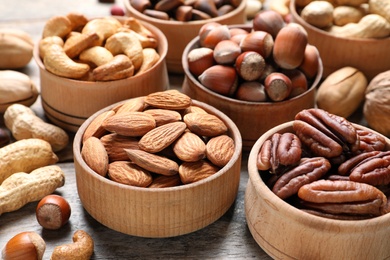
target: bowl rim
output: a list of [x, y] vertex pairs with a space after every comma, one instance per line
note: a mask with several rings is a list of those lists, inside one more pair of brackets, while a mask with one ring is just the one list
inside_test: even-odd
[[[216, 98], [221, 100], [221, 102], [229, 102], [234, 103], [238, 105], [255, 106], [261, 105], [268, 106], [282, 106], [289, 103], [293, 102], [298, 99], [309, 94], [310, 91], [316, 89], [322, 79], [323, 71], [323, 66], [322, 61], [320, 56], [319, 59], [319, 69], [316, 76], [313, 81], [309, 89], [303, 93], [299, 95], [289, 99], [283, 101], [277, 102], [261, 102], [247, 101], [235, 99], [227, 96], [222, 95], [211, 90], [201, 84], [194, 76], [189, 70], [187, 58], [188, 55], [191, 50], [199, 46], [199, 41], [200, 37], [197, 36], [189, 42], [185, 48], [182, 55], [182, 63], [184, 72], [186, 77], [200, 89], [210, 95]], [[237, 24], [233, 25], [228, 25], [229, 28], [240, 28], [249, 31], [252, 29], [252, 25], [246, 24]]]
[[336, 40], [334, 41], [341, 40], [348, 42], [357, 42], [363, 44], [378, 42], [383, 41], [388, 41], [390, 45], [390, 36], [383, 38], [375, 39], [377, 38], [353, 38], [340, 36], [336, 36], [326, 31], [316, 27], [308, 23], [298, 14], [295, 2], [297, 1], [295, 0], [291, 0], [290, 3], [290, 11], [292, 16], [292, 20], [297, 20], [299, 24], [302, 24], [307, 27], [311, 30], [326, 37], [331, 37], [329, 38]]
[[140, 17], [144, 20], [152, 22], [156, 24], [167, 25], [177, 26], [190, 25], [202, 25], [206, 22], [204, 21], [211, 22], [217, 22], [225, 20], [237, 15], [238, 14], [244, 10], [245, 10], [247, 0], [241, 0], [241, 4], [232, 11], [224, 15], [215, 17], [210, 19], [204, 20], [193, 21], [183, 22], [175, 20], [170, 20], [166, 21], [166, 20], [159, 19], [149, 16], [146, 15], [133, 8], [131, 4], [130, 5], [130, 0], [123, 0], [125, 8], [132, 14], [135, 14]]
[[[135, 79], [144, 77], [150, 71], [154, 69], [158, 66], [165, 61], [168, 51], [168, 42], [166, 37], [164, 33], [157, 27], [152, 24], [140, 20], [138, 21], [148, 29], [151, 29], [153, 34], [155, 34], [158, 39], [158, 43], [157, 50], [160, 57], [159, 61], [155, 63], [152, 67], [140, 74], [131, 76], [131, 77], [115, 80], [115, 82], [119, 82], [124, 81], [131, 79]], [[63, 77], [59, 76], [47, 71], [39, 54], [39, 43], [40, 39], [34, 44], [33, 53], [33, 57], [40, 70], [45, 72], [59, 79], [69, 80], [70, 82], [79, 83], [81, 82], [87, 85], [93, 84], [96, 85], [104, 85], [114, 81], [88, 81], [82, 80]], [[117, 16], [109, 16], [117, 19], [122, 23], [129, 17]], [[101, 17], [94, 17], [87, 19], [89, 20], [103, 18]]]
[[[384, 225], [390, 221], [390, 213], [384, 214], [384, 215], [368, 219], [358, 220], [344, 220], [332, 219], [314, 215], [303, 211], [293, 206], [276, 196], [261, 178], [256, 165], [257, 156], [264, 141], [271, 137], [273, 133], [278, 132], [282, 133], [287, 132], [292, 129], [293, 121], [289, 121], [273, 128], [264, 133], [256, 142], [251, 149], [248, 160], [248, 170], [249, 180], [258, 196], [261, 196], [280, 211], [284, 212], [283, 214], [288, 216], [300, 223], [307, 223], [304, 225], [316, 226], [319, 230], [324, 224], [336, 227], [340, 227], [346, 229], [350, 232], [357, 233], [362, 232], [355, 227], [358, 223], [365, 226], [376, 227], [382, 225]], [[368, 129], [384, 137], [390, 146], [390, 141], [388, 138], [377, 132], [364, 126], [353, 123], [352, 124], [356, 127], [363, 129]]]
[[73, 150], [74, 160], [77, 160], [78, 162], [87, 174], [109, 186], [121, 188], [126, 190], [149, 193], [150, 192], [157, 192], [166, 193], [174, 191], [181, 191], [211, 182], [227, 172], [238, 160], [241, 160], [242, 148], [242, 140], [240, 132], [234, 122], [226, 115], [217, 109], [205, 103], [196, 100], [192, 100], [192, 105], [200, 106], [208, 112], [218, 116], [228, 127], [228, 134], [233, 138], [235, 145], [233, 156], [227, 164], [214, 174], [206, 178], [193, 183], [186, 184], [178, 186], [162, 188], [157, 188], [137, 187], [116, 182], [102, 176], [95, 172], [86, 164], [81, 155], [81, 145], [82, 137], [87, 127], [92, 121], [94, 119], [103, 112], [115, 107], [122, 103], [126, 103], [129, 99], [112, 104], [98, 111], [92, 115], [80, 126], [75, 135], [73, 143]]

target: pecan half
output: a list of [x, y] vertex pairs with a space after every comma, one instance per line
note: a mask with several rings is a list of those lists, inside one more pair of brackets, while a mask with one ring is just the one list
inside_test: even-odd
[[386, 143], [385, 138], [369, 130], [358, 129], [356, 130], [360, 140], [359, 149], [362, 152], [378, 151], [382, 151], [385, 149]]
[[299, 139], [295, 134], [291, 133], [286, 133], [282, 134], [276, 133], [272, 135], [271, 139], [265, 141], [262, 146], [258, 155], [257, 160], [257, 168], [260, 170], [269, 170], [273, 173], [277, 173], [280, 172], [279, 168], [282, 164], [282, 166], [288, 166], [297, 164], [300, 160], [302, 154], [301, 143]]
[[359, 136], [357, 135], [355, 127], [349, 121], [344, 118], [327, 112], [321, 109], [312, 108], [312, 109], [303, 110], [296, 115], [293, 125], [293, 129], [302, 142], [316, 155], [328, 158], [338, 157], [343, 154], [353, 154], [357, 152], [359, 148]]
[[373, 185], [375, 186], [380, 185], [385, 185], [390, 184], [390, 151], [386, 152], [381, 152], [373, 158], [372, 157], [365, 160], [356, 166], [350, 173], [349, 177], [351, 181], [361, 182]]
[[346, 176], [344, 175], [349, 175], [352, 169], [356, 166], [363, 161], [368, 158], [372, 158], [372, 157], [377, 155], [381, 152], [377, 151], [374, 151], [370, 152], [362, 153], [351, 158], [339, 165], [338, 169], [338, 173], [341, 175]]
[[276, 195], [282, 199], [285, 199], [297, 193], [300, 188], [304, 185], [310, 183], [319, 179], [323, 177], [328, 171], [331, 167], [330, 162], [326, 158], [320, 157], [316, 157], [312, 158], [302, 158], [300, 164], [291, 170], [283, 174], [275, 183], [272, 190]]

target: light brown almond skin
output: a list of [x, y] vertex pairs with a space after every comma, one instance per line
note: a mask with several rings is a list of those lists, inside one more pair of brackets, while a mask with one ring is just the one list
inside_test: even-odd
[[187, 184], [199, 181], [208, 177], [214, 174], [219, 171], [220, 168], [204, 160], [200, 160], [196, 162], [185, 162], [181, 164], [179, 168], [179, 172], [180, 178], [183, 184]]
[[150, 153], [140, 150], [129, 149], [125, 149], [128, 156], [131, 161], [141, 167], [147, 170], [158, 174], [170, 176], [173, 175], [178, 174], [179, 170], [179, 166], [176, 162], [164, 157]]
[[145, 97], [145, 103], [153, 107], [158, 108], [176, 110], [180, 110], [185, 109], [190, 106], [192, 102], [190, 97], [178, 91], [173, 89], [174, 90], [169, 90], [165, 91], [157, 92], [150, 94]]
[[87, 127], [83, 135], [82, 142], [83, 140], [83, 144], [89, 137], [93, 136], [99, 138], [105, 134], [108, 131], [102, 127], [102, 125], [103, 121], [109, 117], [113, 116], [115, 113], [114, 111], [110, 110], [105, 112], [104, 112], [99, 115], [94, 119], [92, 121]]
[[153, 116], [155, 118], [156, 124], [157, 127], [165, 124], [174, 122], [179, 121], [181, 121], [182, 117], [179, 112], [173, 110], [159, 109], [150, 109], [143, 111]]
[[121, 135], [128, 136], [134, 136], [132, 137], [142, 136], [148, 132], [156, 127], [156, 123], [154, 118], [150, 115], [142, 112], [129, 112], [125, 113], [121, 113], [110, 117], [103, 121], [102, 125], [107, 131], [114, 132]]
[[144, 97], [136, 97], [138, 98], [133, 98], [113, 108], [113, 109], [117, 114], [125, 112], [141, 112], [145, 109], [146, 105], [144, 101]]
[[195, 113], [193, 112], [199, 113], [203, 113], [207, 114], [207, 112], [202, 108], [195, 106], [192, 105], [183, 111], [183, 115], [185, 115], [189, 113]]
[[211, 114], [195, 113], [190, 113], [185, 115], [183, 119], [187, 126], [190, 131], [201, 136], [212, 137], [220, 135], [226, 133], [228, 129], [224, 122], [216, 116]]
[[205, 158], [206, 156], [206, 145], [202, 139], [197, 135], [191, 132], [186, 132], [180, 136], [173, 146], [173, 150], [176, 155], [180, 160], [188, 162], [194, 162]]
[[134, 137], [130, 137], [119, 135], [115, 133], [110, 133], [112, 134], [107, 134], [101, 137], [100, 139], [103, 144], [104, 145], [108, 155], [109, 159], [110, 162], [119, 161], [123, 161], [128, 160], [128, 157], [124, 149], [139, 149], [138, 143], [138, 139]]
[[178, 186], [182, 184], [180, 178], [179, 174], [178, 174], [170, 176], [160, 175], [154, 178], [152, 184], [147, 187], [149, 188], [162, 188], [173, 187]]
[[207, 158], [214, 164], [222, 168], [223, 167], [229, 162], [232, 157], [234, 153], [234, 147], [235, 149], [234, 141], [232, 138], [226, 135], [219, 135], [221, 136], [214, 137], [209, 140], [206, 146], [206, 150]]
[[174, 142], [185, 130], [187, 126], [184, 122], [172, 122], [174, 123], [169, 123], [155, 128], [145, 134], [140, 140], [138, 145], [141, 149], [150, 153], [156, 153], [163, 150]]
[[92, 136], [85, 141], [81, 150], [81, 155], [87, 165], [94, 171], [98, 174], [104, 177], [107, 175], [108, 165], [108, 156], [104, 146], [101, 141], [97, 138]]
[[151, 184], [153, 180], [152, 176], [150, 172], [128, 161], [117, 161], [109, 164], [108, 169], [108, 177], [112, 180], [123, 184], [140, 187], [146, 187]]

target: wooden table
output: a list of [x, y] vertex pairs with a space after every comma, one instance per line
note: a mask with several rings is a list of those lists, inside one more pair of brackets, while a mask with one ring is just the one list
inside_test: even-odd
[[[244, 205], [244, 194], [248, 179], [247, 164], [248, 154], [243, 154], [241, 177], [237, 199], [227, 213], [214, 223], [198, 231], [185, 235], [169, 238], [143, 238], [131, 236], [114, 231], [102, 225], [92, 218], [83, 208], [77, 193], [71, 141], [68, 148], [58, 154], [60, 160], [58, 164], [66, 174], [66, 184], [55, 192], [68, 199], [72, 209], [72, 213], [69, 223], [58, 231], [43, 230], [36, 220], [35, 215], [36, 202], [31, 203], [12, 213], [5, 213], [0, 216], [0, 248], [3, 248], [9, 239], [18, 233], [25, 231], [34, 231], [41, 235], [46, 243], [46, 251], [43, 259], [49, 259], [55, 246], [71, 242], [73, 233], [79, 229], [83, 229], [93, 237], [95, 244], [93, 259], [229, 259], [271, 259], [257, 244], [250, 233], [246, 224]], [[0, 27], [18, 28], [26, 31], [32, 36], [35, 42], [39, 40], [46, 20], [50, 17], [76, 11], [84, 14], [89, 17], [105, 16], [110, 14], [110, 4], [103, 4], [95, 0], [24, 0], [12, 1], [0, 0]], [[39, 89], [39, 70], [33, 59], [28, 65], [20, 71], [30, 76]], [[171, 88], [180, 88], [184, 77], [176, 75], [170, 75]], [[40, 117], [45, 118], [39, 98], [32, 108]], [[117, 4], [122, 5], [121, 1], [117, 0]], [[4, 125], [1, 117], [0, 124]]]

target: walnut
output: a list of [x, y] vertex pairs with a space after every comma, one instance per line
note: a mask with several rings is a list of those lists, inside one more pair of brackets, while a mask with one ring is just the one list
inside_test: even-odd
[[390, 70], [388, 70], [379, 74], [371, 80], [366, 90], [364, 107], [363, 109], [363, 113], [368, 124], [372, 128], [378, 132], [386, 136], [390, 136], [390, 74]]

